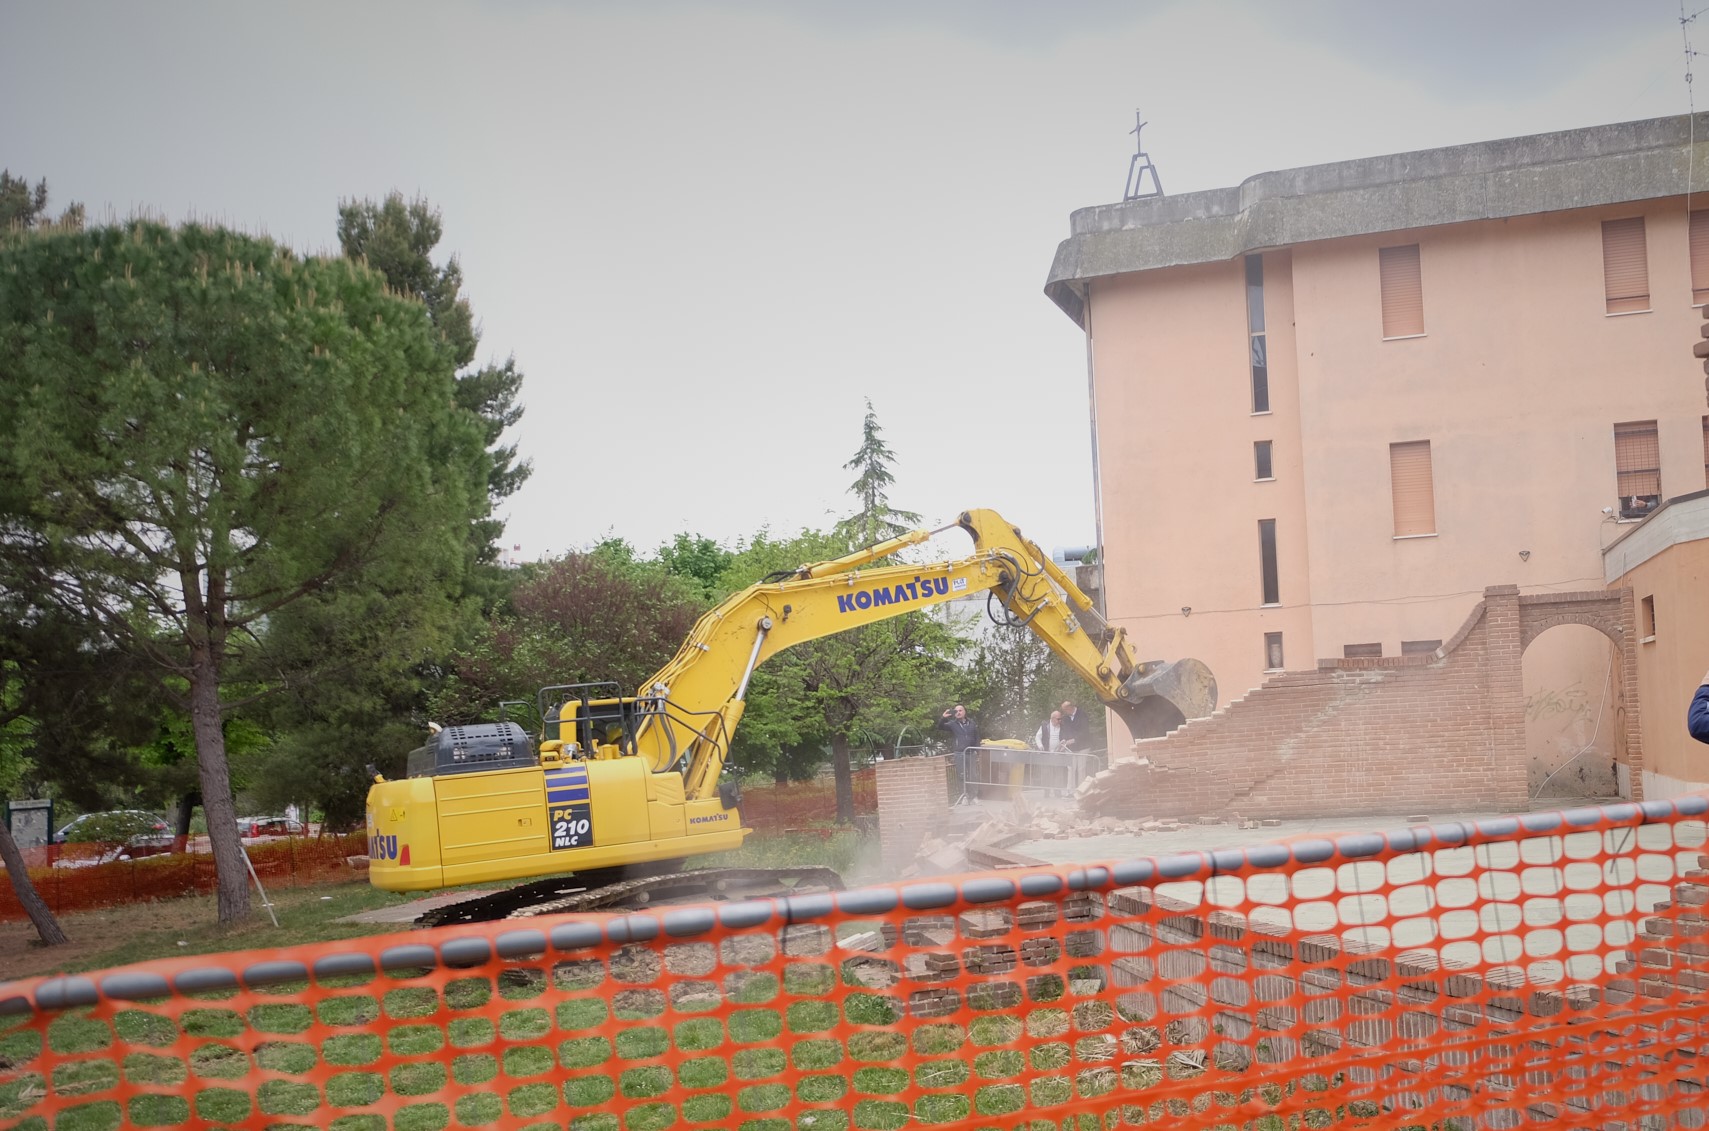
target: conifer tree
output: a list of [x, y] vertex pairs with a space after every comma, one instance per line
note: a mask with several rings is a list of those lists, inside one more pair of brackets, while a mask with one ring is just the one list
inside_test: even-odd
[[[27, 229], [54, 222], [47, 211], [49, 192], [45, 177], [32, 187], [26, 178], [12, 176], [8, 170], [0, 170], [0, 231], [15, 228]], [[82, 228], [84, 219], [84, 207], [75, 201], [62, 213], [57, 222], [61, 227]]]
[[896, 457], [884, 439], [872, 403], [868, 397], [862, 429], [862, 441], [857, 451], [843, 468], [859, 472], [849, 489], [859, 503], [859, 510], [840, 525], [839, 529], [847, 535], [852, 546], [865, 546], [899, 535], [917, 527], [922, 520], [919, 514], [894, 508], [889, 503], [887, 492], [895, 480], [891, 469]]
[[249, 909], [248, 877], [237, 829], [223, 722], [248, 694], [272, 690], [251, 667], [250, 686], [232, 686], [274, 620], [329, 593], [409, 593], [410, 601], [375, 602], [361, 629], [382, 640], [397, 631], [389, 616], [421, 622], [460, 591], [469, 522], [484, 511], [487, 463], [482, 423], [456, 405], [453, 369], [423, 304], [390, 291], [380, 274], [345, 259], [300, 258], [268, 240], [215, 227], [135, 222], [83, 232], [48, 230], [0, 232], [0, 576], [18, 577], [32, 604], [88, 623], [103, 639], [150, 663], [159, 695], [190, 715], [204, 811], [216, 865], [220, 919], [235, 919]]
[[[424, 303], [457, 371], [456, 402], [483, 420], [491, 465], [488, 476], [489, 506], [493, 509], [522, 485], [532, 471], [528, 461], [517, 460], [517, 446], [499, 444], [504, 431], [520, 421], [525, 408], [517, 401], [524, 377], [513, 358], [472, 368], [479, 340], [470, 305], [462, 293], [463, 277], [458, 259], [454, 254], [440, 267], [430, 257], [444, 234], [440, 211], [420, 197], [407, 201], [395, 190], [382, 201], [353, 200], [340, 203], [337, 232], [343, 254], [363, 261], [383, 275], [391, 287]], [[490, 515], [474, 525], [477, 560], [489, 564], [496, 562], [502, 523]]]

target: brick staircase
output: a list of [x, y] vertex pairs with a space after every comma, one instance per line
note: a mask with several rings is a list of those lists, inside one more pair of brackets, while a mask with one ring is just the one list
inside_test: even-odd
[[1685, 872], [1671, 888], [1671, 898], [1660, 902], [1639, 922], [1633, 956], [1616, 964], [1618, 974], [1636, 977], [1635, 992], [1650, 998], [1670, 998], [1680, 994], [1702, 994], [1709, 986], [1709, 855], [1698, 854], [1698, 867]]

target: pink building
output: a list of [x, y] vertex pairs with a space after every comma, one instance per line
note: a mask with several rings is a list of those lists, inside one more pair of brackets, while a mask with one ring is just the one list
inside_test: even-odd
[[[1523, 595], [1603, 588], [1603, 550], [1664, 499], [1705, 489], [1709, 452], [1703, 373], [1691, 356], [1709, 276], [1709, 113], [1690, 132], [1686, 117], [1627, 123], [1259, 174], [1238, 187], [1080, 209], [1055, 257], [1046, 292], [1087, 334], [1106, 611], [1153, 657], [1197, 656], [1213, 668], [1227, 703], [1281, 671], [1315, 668], [1319, 659], [1435, 654], [1493, 586], [1516, 584]], [[1527, 767], [1532, 793], [1630, 794], [1616, 735], [1625, 708], [1616, 648], [1596, 629], [1570, 623], [1547, 630], [1523, 650]]]

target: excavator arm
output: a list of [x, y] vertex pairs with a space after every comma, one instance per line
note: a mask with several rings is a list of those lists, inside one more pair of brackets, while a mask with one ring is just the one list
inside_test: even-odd
[[[979, 592], [988, 592], [1007, 610], [1008, 622], [1031, 630], [1083, 677], [1136, 736], [1162, 733], [1185, 718], [1208, 714], [1215, 706], [1215, 682], [1201, 663], [1189, 660], [1167, 665], [1138, 661], [1122, 629], [1107, 625], [1083, 590], [1038, 547], [992, 510], [969, 510], [950, 526], [911, 532], [838, 559], [807, 565], [735, 593], [701, 618], [677, 654], [640, 691], [635, 749], [655, 773], [682, 765], [688, 798], [703, 798], [715, 793], [733, 732], [744, 710], [747, 685], [754, 669], [772, 655], [798, 644]], [[975, 552], [966, 558], [923, 565], [885, 562], [897, 553], [957, 526], [972, 536]]]

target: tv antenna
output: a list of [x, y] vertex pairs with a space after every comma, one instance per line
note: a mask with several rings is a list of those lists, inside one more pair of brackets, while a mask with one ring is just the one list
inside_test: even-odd
[[[1136, 151], [1131, 160], [1123, 200], [1127, 201], [1164, 195], [1157, 170], [1150, 157], [1144, 150], [1140, 134], [1146, 122], [1141, 119], [1140, 112], [1135, 109], [1136, 127], [1130, 132], [1136, 136]], [[1149, 174], [1150, 188], [1146, 188], [1147, 174]]]

